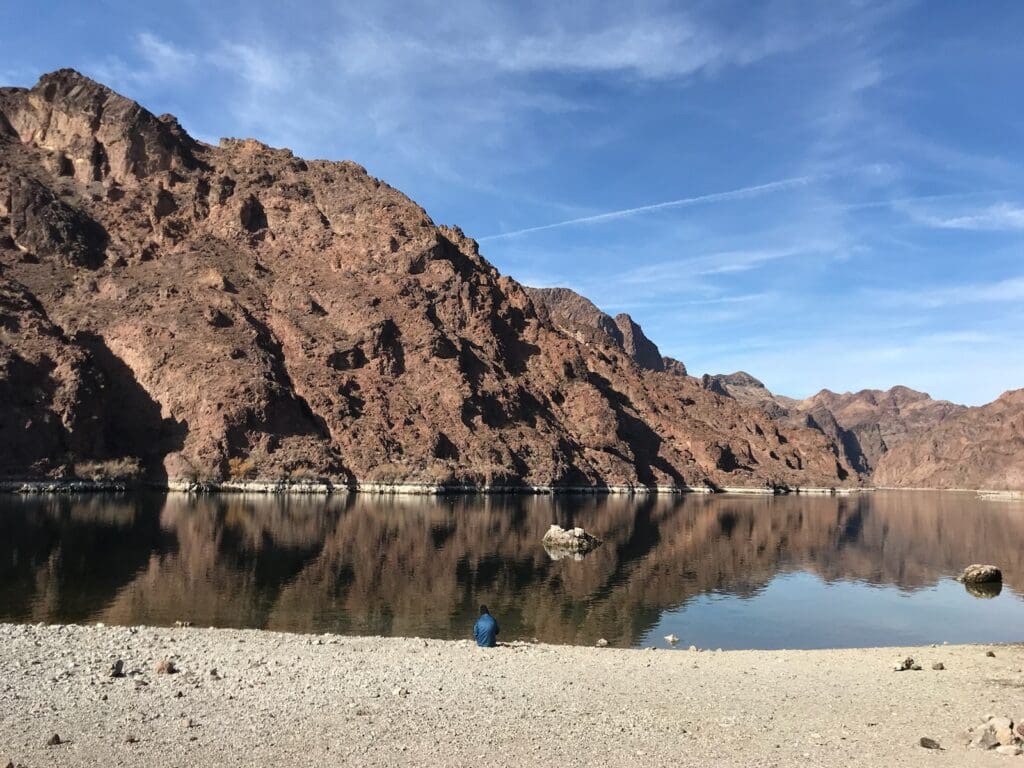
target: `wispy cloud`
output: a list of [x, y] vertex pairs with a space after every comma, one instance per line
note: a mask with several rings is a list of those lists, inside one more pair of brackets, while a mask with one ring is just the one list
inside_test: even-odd
[[980, 210], [952, 215], [938, 215], [914, 210], [910, 213], [916, 222], [937, 228], [982, 231], [986, 230], [998, 231], [1024, 229], [1024, 206], [1008, 203], [999, 203]]
[[641, 214], [667, 209], [743, 199], [809, 185], [818, 179], [813, 176], [799, 176], [726, 191], [678, 199], [565, 220], [549, 224], [535, 226], [477, 238], [480, 242], [497, 240], [515, 237], [537, 232], [572, 226], [598, 223], [626, 218]]
[[868, 293], [869, 299], [892, 305], [917, 307], [923, 309], [937, 309], [950, 306], [979, 303], [1000, 302], [1015, 302], [1024, 300], [1024, 275], [985, 283], [978, 283], [944, 287], [887, 291], [872, 291]]
[[834, 244], [814, 242], [791, 247], [723, 251], [648, 265], [632, 269], [616, 276], [612, 283], [618, 285], [644, 285], [653, 291], [668, 290], [677, 291], [680, 282], [702, 277], [740, 273], [756, 269], [769, 263], [795, 257], [813, 254], [835, 253]]

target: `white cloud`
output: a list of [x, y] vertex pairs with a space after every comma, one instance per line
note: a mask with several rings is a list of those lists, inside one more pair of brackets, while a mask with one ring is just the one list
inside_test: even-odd
[[950, 306], [979, 303], [1004, 302], [1015, 302], [1024, 300], [1024, 276], [1018, 276], [997, 281], [932, 288], [869, 292], [870, 299], [890, 305], [901, 306], [910, 306], [926, 309], [937, 309]]
[[912, 214], [915, 220], [926, 225], [943, 229], [984, 230], [991, 230], [995, 231], [1024, 229], [1024, 206], [1007, 203], [999, 203], [978, 211], [943, 216], [918, 212]]

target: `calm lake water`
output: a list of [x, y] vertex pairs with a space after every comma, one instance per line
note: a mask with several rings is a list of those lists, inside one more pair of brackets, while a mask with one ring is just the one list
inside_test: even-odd
[[[615, 646], [665, 645], [664, 635], [678, 634], [681, 647], [801, 648], [1024, 640], [1024, 503], [982, 501], [969, 494], [888, 492], [843, 497], [467, 497], [382, 499], [363, 495], [329, 498], [151, 495], [55, 497], [0, 496], [0, 621], [169, 625], [180, 619], [199, 626], [250, 627], [289, 631], [460, 638], [468, 635], [480, 601], [489, 604], [502, 625], [502, 640], [537, 638], [546, 642], [592, 644], [601, 636]], [[583, 559], [552, 559], [539, 542], [552, 522], [581, 526], [606, 540], [603, 546]], [[973, 594], [952, 579], [964, 564], [990, 562], [1003, 568], [1005, 584], [999, 593]]]

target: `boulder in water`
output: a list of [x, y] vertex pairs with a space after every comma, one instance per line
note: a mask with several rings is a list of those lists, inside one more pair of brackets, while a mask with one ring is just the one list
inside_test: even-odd
[[576, 553], [583, 553], [591, 551], [602, 543], [600, 539], [586, 532], [583, 528], [577, 527], [570, 529], [564, 529], [556, 524], [552, 524], [544, 536], [542, 542], [548, 551], [558, 550]]
[[957, 579], [959, 581], [965, 584], [998, 583], [1002, 581], [1002, 575], [1001, 570], [997, 567], [992, 565], [978, 564], [973, 564], [966, 567]]

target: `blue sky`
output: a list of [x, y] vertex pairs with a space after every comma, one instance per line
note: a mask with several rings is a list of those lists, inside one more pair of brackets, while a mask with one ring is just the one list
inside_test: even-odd
[[173, 112], [198, 139], [250, 135], [308, 157], [354, 159], [422, 204], [437, 223], [459, 224], [501, 270], [528, 284], [572, 286], [612, 313], [630, 312], [665, 352], [685, 361], [693, 374], [748, 370], [777, 392], [803, 397], [825, 386], [838, 391], [903, 384], [974, 405], [1024, 384], [1024, 77], [1024, 4], [1015, 2], [706, 2], [516, 3], [196, 2], [150, 4], [134, 2], [2, 2], [0, 83], [30, 86], [41, 72], [71, 65], [160, 112]]

